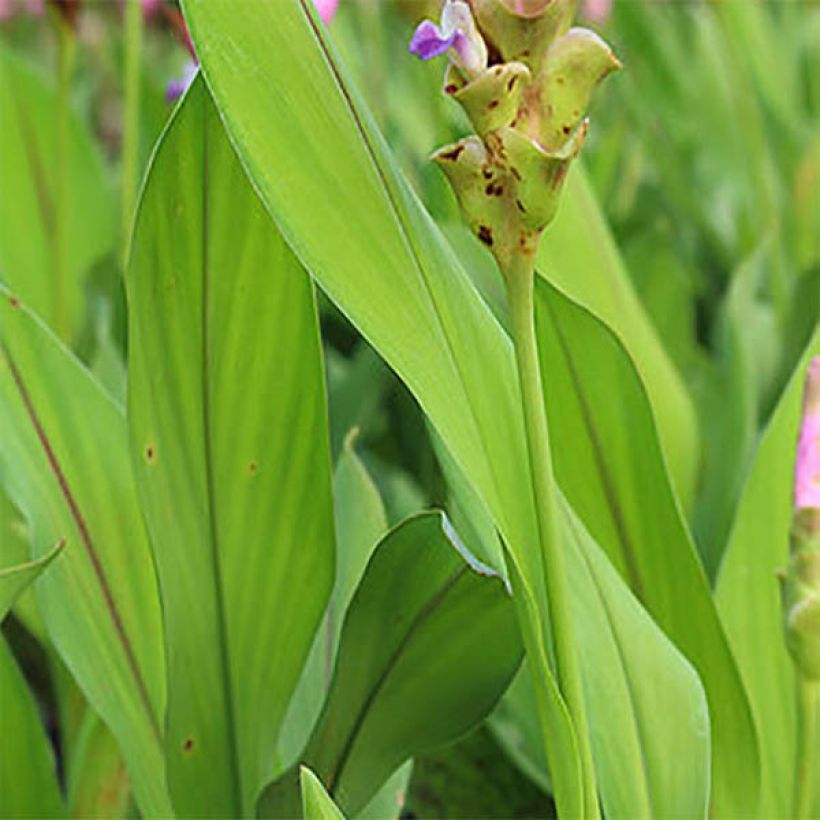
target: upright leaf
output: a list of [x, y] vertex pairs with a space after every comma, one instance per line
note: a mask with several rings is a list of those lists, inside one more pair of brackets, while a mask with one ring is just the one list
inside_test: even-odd
[[714, 747], [713, 808], [717, 813], [754, 811], [759, 787], [759, 763], [755, 732], [747, 699], [705, 575], [684, 522], [667, 473], [648, 398], [637, 371], [615, 335], [600, 320], [542, 280], [536, 291], [536, 323], [557, 478], [579, 516], [651, 615], [698, 670], [709, 698]]
[[62, 557], [37, 584], [38, 604], [50, 639], [93, 707], [108, 725], [122, 748], [140, 807], [146, 815], [171, 816], [166, 792], [160, 730], [164, 708], [164, 673], [161, 618], [154, 569], [137, 500], [128, 453], [125, 421], [121, 408], [112, 402], [88, 373], [7, 289], [0, 286], [0, 483], [27, 521], [34, 557], [40, 557], [62, 538], [66, 544]]
[[[760, 442], [743, 490], [717, 582], [717, 603], [737, 658], [750, 701], [760, 739], [762, 770], [762, 798], [760, 812], [761, 817], [787, 816], [791, 809], [795, 731], [794, 671], [792, 662], [785, 648], [782, 631], [782, 606], [776, 574], [787, 565], [792, 511], [793, 472], [805, 369], [810, 357], [820, 354], [820, 333], [816, 332], [780, 402]], [[820, 807], [819, 793], [815, 804]]]
[[634, 361], [649, 394], [661, 442], [675, 487], [686, 507], [691, 503], [698, 475], [699, 459], [699, 433], [692, 401], [658, 337], [634, 289], [628, 272], [583, 168], [579, 166], [571, 170], [561, 208], [554, 222], [546, 233], [538, 254], [537, 267], [541, 276], [602, 318], [616, 333]]
[[334, 473], [333, 486], [336, 545], [336, 570], [334, 588], [297, 687], [291, 700], [278, 742], [280, 764], [284, 767], [290, 766], [301, 752], [321, 711], [330, 683], [342, 625], [346, 610], [376, 545], [388, 528], [383, 503], [375, 484], [353, 448], [355, 436], [352, 431], [346, 439]]
[[[83, 317], [83, 280], [94, 262], [112, 249], [116, 240], [116, 215], [102, 157], [87, 126], [75, 112], [70, 112], [67, 137], [68, 189], [72, 206], [57, 214], [57, 116], [56, 91], [46, 74], [6, 47], [0, 47], [0, 109], [3, 113], [0, 131], [0, 279], [17, 292], [36, 313], [65, 336], [77, 334]], [[67, 269], [60, 273], [55, 260], [56, 219], [66, 219]]]
[[570, 576], [574, 589], [573, 603], [586, 700], [590, 717], [593, 752], [604, 811], [607, 817], [706, 818], [709, 805], [711, 744], [709, 712], [704, 691], [696, 672], [643, 609], [569, 507], [565, 507], [564, 531], [569, 552]]
[[[320, 778], [337, 804], [349, 815], [357, 813], [397, 767], [414, 754], [451, 741], [478, 723], [498, 700], [520, 664], [522, 653], [511, 599], [501, 578], [477, 563], [448, 534], [449, 525], [440, 513], [430, 513], [406, 520], [387, 535], [376, 550], [348, 610], [343, 627], [337, 665], [323, 713], [301, 758]], [[259, 808], [261, 816], [292, 817], [296, 806], [296, 768], [263, 792]]]
[[241, 816], [251, 812], [257, 791], [273, 769], [278, 730], [329, 595], [333, 574], [333, 521], [324, 386], [314, 298], [310, 281], [283, 242], [244, 174], [201, 79], [194, 83], [159, 145], [139, 207], [128, 275], [130, 302], [129, 421], [137, 481], [156, 556], [166, 623], [169, 699], [166, 747], [169, 787], [178, 813], [197, 816]]
[[304, 820], [343, 820], [343, 815], [327, 793], [321, 782], [309, 768], [302, 766], [300, 770], [300, 785]]

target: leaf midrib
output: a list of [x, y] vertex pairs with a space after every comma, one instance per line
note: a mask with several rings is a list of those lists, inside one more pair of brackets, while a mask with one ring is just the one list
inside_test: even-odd
[[209, 176], [209, 115], [207, 106], [203, 106], [202, 162], [201, 265], [201, 383], [204, 465], [208, 513], [209, 545], [215, 599], [219, 640], [219, 660], [225, 706], [226, 731], [228, 736], [230, 769], [230, 801], [237, 813], [241, 815], [243, 804], [238, 741], [230, 660], [225, 596], [223, 587], [217, 523], [216, 496], [213, 461], [212, 420], [210, 396], [210, 369], [209, 365], [210, 337], [209, 305], [210, 301], [209, 281], [210, 265], [209, 240], [210, 213], [209, 202], [210, 193]]

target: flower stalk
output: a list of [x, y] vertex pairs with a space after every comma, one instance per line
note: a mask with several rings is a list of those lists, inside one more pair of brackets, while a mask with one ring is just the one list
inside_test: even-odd
[[574, 630], [570, 612], [569, 585], [562, 541], [559, 533], [557, 499], [534, 323], [534, 266], [520, 255], [506, 273], [507, 290], [513, 340], [522, 399], [528, 457], [542, 555], [559, 688], [566, 702], [576, 733], [583, 773], [585, 817], [595, 818], [600, 815], [579, 660], [573, 638]]

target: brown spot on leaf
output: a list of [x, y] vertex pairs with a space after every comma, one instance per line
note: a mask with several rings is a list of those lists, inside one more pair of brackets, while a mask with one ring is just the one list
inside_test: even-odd
[[489, 247], [492, 247], [493, 243], [493, 238], [491, 229], [485, 225], [480, 225], [478, 229], [477, 234], [478, 239]]
[[498, 99], [494, 99], [489, 102], [487, 106], [488, 110], [492, 110], [499, 106], [499, 101]]
[[443, 152], [439, 154], [440, 158], [445, 160], [452, 161], [457, 161], [460, 155], [464, 149], [464, 145], [459, 144], [449, 151]]
[[254, 461], [250, 461], [247, 466], [247, 471], [250, 476], [254, 476], [257, 473], [258, 467], [257, 463]]
[[562, 130], [565, 135], [569, 135], [571, 131], [571, 127], [568, 125], [563, 125]]
[[492, 169], [490, 169], [490, 168], [486, 166], [482, 168], [482, 173], [483, 177], [488, 180], [492, 179], [493, 173]]
[[510, 166], [510, 172], [516, 180], [521, 181], [522, 177], [519, 171], [514, 166]]
[[485, 188], [485, 193], [489, 196], [501, 196], [503, 193], [503, 186], [499, 183], [491, 181]]
[[145, 450], [145, 455], [146, 461], [150, 464], [155, 463], [156, 459], [156, 451], [154, 446], [149, 444]]
[[20, 307], [20, 302], [18, 298], [14, 296], [10, 296], [8, 301], [12, 309], [16, 309]]
[[195, 743], [194, 738], [189, 736], [184, 740], [182, 748], [184, 753], [191, 753], [195, 747]]
[[521, 201], [520, 199], [516, 199], [516, 205], [518, 209], [521, 213], [526, 214], [527, 212], [525, 207]]
[[456, 93], [459, 87], [453, 83], [445, 85], [444, 92], [449, 95], [452, 95]]
[[507, 89], [508, 91], [512, 91], [517, 81], [518, 77], [518, 75], [513, 75], [509, 80], [507, 84]]

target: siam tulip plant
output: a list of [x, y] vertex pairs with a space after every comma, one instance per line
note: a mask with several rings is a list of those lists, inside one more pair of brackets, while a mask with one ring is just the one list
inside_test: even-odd
[[[404, 4], [124, 0], [123, 6], [51, 4], [49, 20], [3, 24], [0, 41], [0, 817], [322, 817], [811, 818], [820, 812], [818, 673], [817, 481], [820, 338], [814, 193], [820, 154], [810, 145], [816, 101], [808, 9], [781, 14], [764, 5], [583, 4], [581, 19], [605, 21], [628, 68], [595, 99], [593, 132], [586, 117], [597, 85], [621, 64], [597, 33], [576, 26], [570, 0], [430, 0], [422, 20]], [[688, 290], [681, 268], [692, 264], [708, 294], [731, 265], [739, 268], [718, 299]], [[192, 59], [172, 107], [162, 98], [185, 47]], [[709, 141], [696, 131], [704, 109], [712, 113]]]

